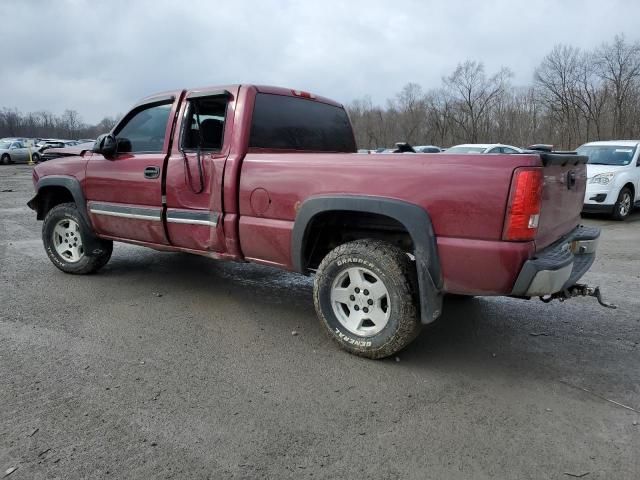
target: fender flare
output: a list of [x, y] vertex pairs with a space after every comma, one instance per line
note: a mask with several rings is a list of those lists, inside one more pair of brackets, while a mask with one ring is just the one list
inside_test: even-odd
[[36, 196], [27, 203], [29, 207], [39, 212], [38, 209], [40, 198], [40, 190], [45, 187], [49, 187], [53, 186], [58, 187], [62, 187], [68, 190], [71, 194], [82, 218], [90, 227], [89, 219], [87, 211], [85, 198], [79, 181], [75, 177], [56, 175], [42, 177], [37, 183], [35, 188], [36, 192]]
[[442, 291], [443, 281], [437, 249], [436, 238], [430, 216], [426, 210], [417, 205], [398, 200], [371, 196], [338, 195], [314, 197], [304, 200], [297, 213], [292, 234], [292, 263], [296, 271], [307, 274], [308, 270], [304, 260], [304, 247], [310, 223], [318, 214], [333, 211], [347, 211], [380, 214], [394, 219], [402, 224], [410, 235], [413, 242], [418, 281], [421, 318], [422, 323], [427, 324], [437, 319], [442, 311]]
[[89, 219], [85, 197], [82, 188], [78, 179], [69, 176], [54, 175], [41, 178], [37, 183], [35, 189], [37, 194], [26, 204], [38, 213], [38, 220], [44, 220], [40, 207], [41, 197], [41, 189], [48, 187], [60, 187], [64, 188], [70, 192], [73, 198], [79, 213], [87, 232], [90, 232], [90, 236], [84, 240], [87, 245], [87, 249], [91, 252], [98, 252], [102, 250], [99, 239], [93, 231], [92, 225]]

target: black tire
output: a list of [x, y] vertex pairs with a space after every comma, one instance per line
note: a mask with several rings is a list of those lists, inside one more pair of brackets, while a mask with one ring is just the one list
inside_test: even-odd
[[614, 220], [623, 221], [627, 219], [633, 209], [634, 202], [633, 193], [628, 187], [624, 187], [620, 192], [617, 200], [614, 206], [612, 217]]
[[56, 249], [54, 237], [54, 230], [59, 223], [71, 221], [78, 225], [79, 229], [79, 235], [82, 245], [86, 243], [85, 239], [92, 234], [87, 228], [82, 220], [74, 203], [64, 203], [53, 207], [46, 215], [43, 223], [42, 232], [43, 243], [47, 254], [53, 264], [65, 273], [76, 274], [87, 274], [95, 272], [104, 266], [109, 260], [112, 254], [113, 244], [111, 241], [103, 240], [98, 240], [100, 247], [100, 253], [96, 254], [95, 253], [83, 252], [81, 257], [76, 261], [69, 261], [69, 259], [62, 256]]
[[40, 162], [40, 158], [39, 154], [35, 153], [34, 152], [31, 156], [31, 159], [33, 163], [38, 163]]
[[0, 157], [0, 164], [5, 165], [7, 165], [11, 163], [10, 156], [7, 154], [5, 154]]
[[[341, 245], [330, 252], [322, 261], [317, 271], [314, 284], [314, 302], [317, 314], [329, 336], [344, 349], [354, 354], [373, 359], [383, 358], [397, 353], [410, 343], [419, 333], [422, 327], [418, 313], [415, 266], [407, 254], [400, 249], [386, 242], [375, 240], [358, 240]], [[348, 330], [335, 313], [331, 298], [334, 284], [354, 267], [367, 270], [375, 275], [382, 283], [388, 293], [387, 299], [381, 307], [389, 309], [388, 318], [382, 330], [374, 334], [360, 335]], [[366, 307], [368, 291], [362, 290], [356, 294], [363, 298], [356, 298]], [[346, 304], [341, 308], [351, 311]], [[360, 307], [364, 316], [365, 307]], [[348, 279], [349, 284], [346, 288], [353, 287]]]

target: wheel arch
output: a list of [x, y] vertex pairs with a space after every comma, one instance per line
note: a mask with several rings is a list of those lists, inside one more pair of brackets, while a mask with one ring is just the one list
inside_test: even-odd
[[50, 209], [59, 204], [71, 201], [75, 203], [78, 210], [83, 220], [89, 226], [91, 225], [88, 217], [85, 198], [80, 183], [76, 178], [67, 176], [47, 176], [39, 180], [36, 185], [36, 196], [28, 202], [28, 206], [37, 212], [37, 219], [42, 221]]
[[87, 238], [82, 238], [90, 252], [98, 252], [102, 250], [99, 240], [94, 231], [88, 216], [85, 197], [81, 186], [79, 180], [74, 177], [53, 175], [41, 178], [36, 185], [36, 195], [27, 204], [31, 209], [37, 211], [37, 220], [43, 220], [49, 211], [57, 205], [72, 201], [76, 206], [81, 220], [86, 228], [87, 234]]
[[631, 191], [632, 195], [632, 202], [635, 201], [636, 192], [636, 188], [634, 184], [631, 181], [627, 180], [620, 190], [621, 192], [624, 188], [628, 188]]
[[307, 243], [311, 240], [309, 234], [314, 221], [320, 215], [331, 215], [332, 213], [349, 212], [356, 214], [373, 214], [388, 218], [399, 223], [406, 230], [412, 241], [418, 280], [421, 318], [423, 323], [430, 323], [440, 316], [442, 308], [442, 289], [443, 281], [437, 249], [436, 238], [431, 219], [427, 211], [417, 205], [399, 200], [370, 196], [335, 195], [337, 196], [322, 196], [309, 198], [298, 208], [292, 235], [292, 262], [295, 270], [305, 274], [309, 273], [308, 260], [305, 255]]

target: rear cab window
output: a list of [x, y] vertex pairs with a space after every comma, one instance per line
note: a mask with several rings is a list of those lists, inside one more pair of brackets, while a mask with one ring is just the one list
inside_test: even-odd
[[249, 148], [256, 149], [264, 149], [321, 152], [357, 152], [352, 129], [347, 113], [342, 107], [325, 103], [312, 99], [274, 94], [258, 93], [255, 100], [249, 144]]

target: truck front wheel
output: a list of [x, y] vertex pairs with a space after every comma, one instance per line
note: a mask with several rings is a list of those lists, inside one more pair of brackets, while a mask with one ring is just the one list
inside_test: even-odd
[[420, 332], [421, 325], [416, 304], [416, 291], [415, 268], [407, 253], [386, 242], [375, 240], [358, 240], [338, 246], [323, 259], [317, 271], [314, 284], [314, 302], [317, 313], [328, 334], [344, 349], [356, 355], [376, 359], [393, 355], [410, 343]]
[[111, 256], [113, 245], [111, 241], [98, 240], [100, 248], [94, 252], [90, 252], [85, 249], [87, 236], [92, 234], [85, 226], [74, 203], [65, 203], [54, 206], [46, 215], [43, 223], [42, 236], [45, 250], [52, 263], [58, 268], [66, 273], [79, 274], [85, 274], [94, 272], [105, 266]]

